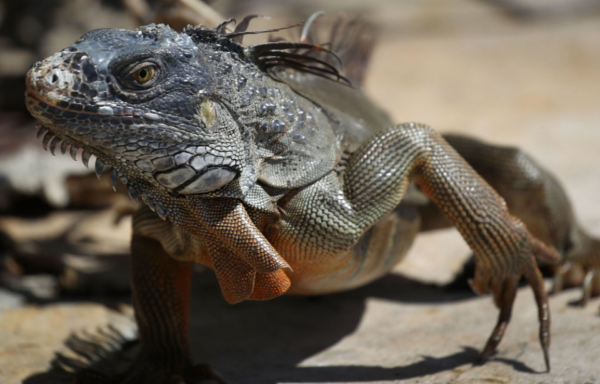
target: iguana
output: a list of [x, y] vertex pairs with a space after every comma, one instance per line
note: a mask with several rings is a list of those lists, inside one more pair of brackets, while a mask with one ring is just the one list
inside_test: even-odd
[[[190, 382], [206, 376], [221, 380], [207, 364], [193, 365], [188, 337], [189, 290], [193, 263], [201, 263], [215, 271], [224, 297], [231, 304], [247, 300], [269, 300], [285, 293], [315, 295], [356, 288], [386, 274], [405, 254], [420, 228], [418, 193], [413, 181], [460, 232], [475, 254], [476, 271], [470, 285], [479, 295], [491, 291], [500, 311], [498, 321], [481, 355], [482, 361], [495, 351], [509, 322], [519, 280], [524, 276], [532, 287], [538, 307], [540, 341], [549, 371], [550, 315], [544, 283], [535, 261], [556, 262], [557, 251], [530, 234], [524, 224], [508, 212], [505, 201], [489, 186], [441, 135], [422, 123], [394, 124], [356, 88], [343, 84], [360, 77], [365, 55], [352, 47], [365, 39], [338, 43], [348, 34], [338, 33], [328, 48], [311, 43], [305, 29], [300, 42], [272, 41], [242, 48], [242, 44], [251, 15], [228, 33], [229, 19], [214, 29], [188, 26], [181, 34], [167, 26], [150, 24], [133, 30], [100, 29], [88, 32], [71, 46], [33, 65], [27, 76], [26, 104], [39, 123], [44, 146], [76, 156], [81, 148], [85, 165], [94, 154], [96, 173], [112, 167], [111, 182], [123, 181], [132, 198], [146, 203], [134, 216], [131, 248], [133, 297], [142, 353], [128, 372], [100, 382]], [[335, 46], [346, 48], [347, 73], [337, 70]], [[480, 159], [497, 159], [488, 147], [476, 144], [469, 147]], [[535, 172], [512, 158], [498, 170]]]

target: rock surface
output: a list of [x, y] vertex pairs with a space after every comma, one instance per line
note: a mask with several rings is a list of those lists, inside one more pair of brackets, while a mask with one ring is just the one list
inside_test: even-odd
[[[317, 298], [287, 297], [267, 302], [245, 303], [232, 307], [225, 303], [213, 278], [207, 272], [199, 275], [193, 287], [191, 332], [196, 361], [210, 362], [232, 383], [406, 383], [600, 383], [598, 360], [600, 353], [600, 321], [596, 304], [583, 309], [568, 307], [567, 303], [580, 295], [572, 289], [551, 299], [553, 333], [551, 353], [552, 373], [546, 373], [537, 335], [537, 312], [528, 286], [520, 289], [515, 305], [513, 318], [497, 355], [483, 366], [472, 366], [496, 319], [497, 311], [488, 297], [477, 298], [467, 293], [450, 293], [395, 275], [390, 275], [366, 287], [350, 292]], [[2, 383], [59, 384], [71, 382], [73, 376], [48, 369], [55, 352], [68, 355], [73, 352], [64, 344], [72, 332], [89, 339], [110, 324], [119, 329], [127, 339], [133, 338], [134, 326], [130, 314], [124, 315], [99, 304], [81, 303], [19, 308], [4, 311], [0, 317], [1, 338], [0, 358], [3, 362], [0, 377]], [[110, 366], [102, 370], [110, 372], [116, 368]]]

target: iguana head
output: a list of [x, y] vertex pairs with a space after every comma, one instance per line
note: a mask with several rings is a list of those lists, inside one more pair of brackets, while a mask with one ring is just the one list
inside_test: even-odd
[[150, 25], [133, 31], [108, 29], [95, 30], [86, 34], [71, 46], [34, 65], [27, 75], [27, 106], [36, 119], [49, 131], [45, 136], [46, 145], [51, 139], [50, 148], [55, 148], [62, 138], [64, 147], [70, 144], [96, 156], [100, 160], [98, 168], [105, 164], [112, 166], [123, 177], [144, 178], [150, 182], [156, 182], [174, 193], [206, 193], [220, 188], [234, 179], [242, 170], [243, 156], [239, 132], [230, 128], [218, 104], [209, 99], [211, 74], [199, 58], [199, 48], [187, 34], [179, 34], [167, 27]]
[[[285, 50], [295, 47], [293, 43], [270, 43], [244, 48], [237, 44], [239, 35], [224, 33], [226, 22], [215, 30], [199, 27], [189, 27], [179, 34], [167, 26], [153, 24], [133, 30], [98, 29], [87, 33], [71, 46], [33, 65], [27, 76], [27, 107], [40, 124], [40, 135], [45, 134], [43, 141], [54, 152], [58, 145], [64, 154], [69, 148], [74, 159], [79, 148], [83, 149], [83, 159], [86, 164], [92, 154], [96, 157], [96, 171], [100, 174], [105, 167], [113, 168], [112, 183], [121, 178], [133, 195], [141, 195], [159, 213], [166, 210], [160, 196], [183, 198], [193, 195], [242, 198], [259, 180], [276, 187], [296, 187], [315, 180], [333, 167], [336, 160], [335, 138], [326, 120], [310, 102], [295, 94], [284, 84], [273, 79], [266, 73], [266, 67], [283, 63], [299, 63], [285, 57]], [[272, 50], [278, 44], [282, 50]], [[312, 47], [307, 44], [295, 44], [299, 46]], [[271, 59], [261, 63], [259, 58]]]

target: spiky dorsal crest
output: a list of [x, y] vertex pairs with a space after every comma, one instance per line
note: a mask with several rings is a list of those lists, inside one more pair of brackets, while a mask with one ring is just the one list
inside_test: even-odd
[[[342, 60], [334, 51], [322, 45], [307, 42], [310, 28], [313, 22], [323, 12], [318, 12], [310, 17], [307, 21], [290, 26], [272, 29], [249, 31], [247, 29], [251, 20], [263, 16], [254, 14], [247, 16], [238, 24], [233, 32], [227, 32], [227, 28], [231, 23], [235, 23], [235, 19], [231, 18], [223, 22], [213, 29], [209, 29], [203, 26], [194, 27], [188, 26], [184, 31], [197, 43], [211, 43], [220, 45], [226, 49], [237, 53], [257, 63], [265, 72], [271, 70], [291, 69], [299, 72], [311, 74], [338, 82], [344, 83], [351, 86], [350, 80], [343, 76], [338, 68], [342, 66]], [[291, 42], [281, 39], [271, 41], [242, 48], [242, 44], [244, 35], [276, 32], [304, 25], [300, 42]], [[328, 60], [310, 55], [316, 52], [334, 59]]]

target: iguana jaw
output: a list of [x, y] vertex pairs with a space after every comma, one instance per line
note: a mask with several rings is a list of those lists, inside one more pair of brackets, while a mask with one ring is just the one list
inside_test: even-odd
[[121, 181], [127, 188], [131, 199], [138, 203], [139, 197], [154, 211], [163, 219], [167, 219], [167, 211], [157, 198], [153, 198], [150, 189], [146, 189], [141, 185], [148, 184], [148, 180], [140, 176], [138, 170], [134, 169], [125, 162], [119, 162], [113, 157], [104, 153], [84, 140], [72, 136], [65, 132], [62, 127], [56, 125], [49, 111], [58, 112], [73, 112], [66, 109], [63, 109], [40, 100], [40, 96], [28, 89], [26, 96], [26, 102], [28, 110], [39, 121], [36, 126], [38, 130], [37, 137], [42, 139], [43, 147], [54, 155], [60, 143], [60, 150], [63, 155], [68, 151], [73, 160], [77, 161], [77, 154], [81, 151], [80, 159], [85, 166], [89, 168], [89, 162], [92, 155], [96, 158], [94, 167], [96, 174], [100, 178], [104, 170], [111, 169], [111, 182], [114, 191], [117, 187], [117, 179]]
[[[118, 146], [112, 145], [112, 152], [107, 153], [95, 143], [93, 137], [86, 136], [90, 130], [90, 126], [75, 124], [76, 119], [87, 121], [93, 118], [102, 118], [103, 115], [63, 108], [66, 102], [62, 100], [52, 104], [52, 99], [42, 101], [38, 92], [28, 87], [26, 102], [29, 111], [38, 121], [38, 138], [43, 138], [43, 147], [54, 155], [58, 147], [64, 155], [68, 151], [73, 159], [77, 161], [77, 154], [81, 148], [81, 160], [87, 168], [92, 155], [96, 156], [95, 171], [99, 178], [104, 170], [111, 169], [111, 182], [115, 191], [118, 179], [127, 186], [131, 198], [136, 202], [139, 196], [164, 220], [170, 215], [166, 207], [172, 206], [172, 202], [161, 202], [164, 192], [174, 198], [183, 198], [187, 195], [210, 192], [230, 183], [237, 175], [236, 163], [226, 156], [219, 156], [207, 146], [176, 145], [169, 148], [176, 148], [177, 152], [174, 156], [154, 156], [137, 153], [133, 155], [127, 151], [120, 151]], [[143, 113], [134, 111], [130, 116], [125, 114], [117, 116], [135, 119], [141, 124], [154, 122]], [[69, 116], [69, 120], [62, 119], [64, 115]], [[184, 164], [179, 160], [188, 160]], [[188, 179], [180, 183], [183, 177]], [[125, 145], [125, 149], [132, 148]], [[152, 193], [158, 191], [162, 193]]]

